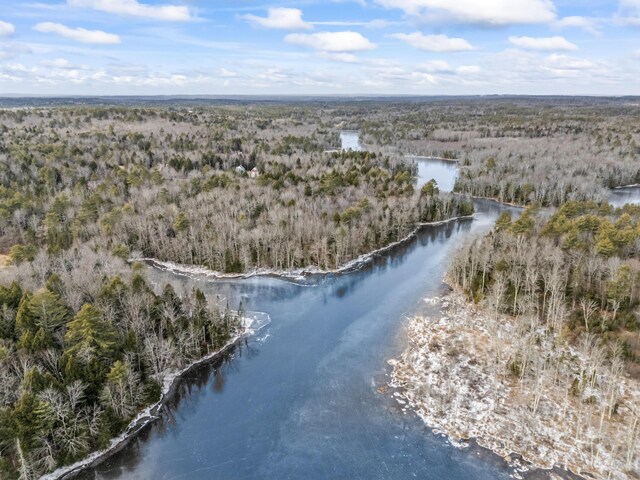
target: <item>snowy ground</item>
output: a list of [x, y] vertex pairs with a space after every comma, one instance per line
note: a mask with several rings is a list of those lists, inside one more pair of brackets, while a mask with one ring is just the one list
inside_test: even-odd
[[190, 276], [202, 276], [217, 279], [248, 278], [256, 276], [273, 276], [297, 280], [304, 280], [306, 276], [321, 274], [338, 274], [357, 270], [368, 263], [376, 256], [393, 249], [413, 238], [421, 227], [430, 225], [435, 226], [444, 224], [463, 219], [473, 218], [473, 214], [468, 216], [457, 217], [437, 222], [420, 223], [416, 229], [404, 238], [368, 253], [363, 254], [335, 269], [326, 270], [316, 266], [312, 266], [296, 269], [279, 269], [259, 268], [243, 273], [227, 273], [211, 270], [202, 266], [188, 265], [144, 257], [132, 257], [128, 261], [149, 261], [159, 268], [166, 270], [178, 275]]
[[[638, 415], [640, 411], [640, 383], [624, 376], [615, 381], [618, 412], [610, 417], [602, 414], [603, 408], [594, 397], [600, 385], [606, 383], [606, 371], [602, 371], [596, 379], [594, 391], [587, 391], [581, 396], [570, 395], [568, 387], [580, 374], [584, 360], [571, 346], [548, 343], [543, 339], [535, 352], [535, 356], [559, 360], [543, 383], [519, 378], [508, 371], [508, 364], [518, 350], [515, 322], [507, 318], [494, 319], [481, 309], [471, 305], [457, 292], [441, 298], [427, 299], [427, 303], [441, 307], [442, 313], [431, 318], [417, 317], [410, 321], [408, 333], [410, 345], [400, 359], [388, 361], [393, 367], [391, 387], [397, 388], [396, 397], [401, 404], [408, 404], [434, 431], [445, 433], [454, 441], [473, 438], [481, 445], [507, 458], [515, 452], [535, 467], [548, 469], [556, 466], [595, 478], [640, 479], [640, 451]], [[538, 399], [538, 408], [531, 407]]]

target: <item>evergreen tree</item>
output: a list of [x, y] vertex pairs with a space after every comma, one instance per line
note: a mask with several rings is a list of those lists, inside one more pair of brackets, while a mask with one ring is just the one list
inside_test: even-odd
[[65, 340], [68, 346], [65, 353], [78, 356], [83, 359], [88, 360], [95, 357], [100, 358], [111, 356], [114, 351], [116, 343], [116, 333], [114, 328], [104, 320], [102, 311], [90, 304], [85, 304], [75, 316], [67, 325], [67, 331], [65, 336]]

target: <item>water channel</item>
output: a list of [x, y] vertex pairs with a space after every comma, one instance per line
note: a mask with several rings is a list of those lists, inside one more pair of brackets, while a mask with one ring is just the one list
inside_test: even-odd
[[[213, 281], [205, 278], [181, 276], [151, 267], [148, 276], [159, 285], [168, 282], [188, 288], [196, 286], [211, 295], [221, 295], [235, 308], [241, 300], [247, 310], [268, 313], [272, 322], [213, 363], [194, 370], [180, 382], [176, 397], [163, 411], [162, 418], [150, 425], [119, 452], [95, 468], [83, 472], [79, 478], [90, 479], [404, 479], [459, 480], [466, 479], [497, 480], [510, 478], [514, 471], [498, 456], [478, 447], [453, 448], [443, 436], [432, 433], [411, 411], [404, 411], [385, 388], [390, 370], [386, 360], [397, 357], [406, 346], [405, 329], [408, 316], [425, 309], [424, 297], [441, 294], [445, 287], [442, 280], [452, 250], [469, 236], [490, 229], [501, 210], [511, 209], [490, 200], [475, 200], [475, 219], [422, 228], [409, 242], [348, 274], [311, 276], [302, 282], [267, 276]], [[434, 177], [443, 191], [451, 188], [457, 172], [456, 164], [418, 156], [418, 187]], [[545, 473], [533, 473], [533, 477], [547, 478]], [[353, 141], [344, 147], [353, 148]]]

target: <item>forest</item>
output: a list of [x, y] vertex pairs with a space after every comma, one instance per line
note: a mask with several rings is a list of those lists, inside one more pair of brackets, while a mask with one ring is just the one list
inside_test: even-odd
[[391, 156], [373, 152], [324, 152], [337, 143], [337, 133], [306, 109], [263, 108], [252, 113], [230, 107], [222, 110], [182, 111], [123, 109], [71, 109], [4, 112], [1, 169], [0, 233], [13, 261], [31, 260], [40, 247], [53, 254], [79, 244], [90, 244], [122, 258], [140, 256], [204, 266], [224, 273], [237, 273], [259, 268], [286, 269], [315, 266], [325, 269], [336, 268], [360, 255], [406, 237], [418, 224], [472, 213], [471, 203], [457, 196], [422, 195], [414, 190], [415, 165], [396, 155]]
[[535, 207], [529, 207], [515, 220], [506, 212], [500, 216], [493, 231], [466, 244], [454, 255], [449, 275], [450, 281], [464, 292], [469, 301], [479, 305], [481, 322], [488, 333], [488, 344], [478, 347], [487, 377], [516, 392], [505, 401], [506, 408], [521, 417], [523, 426], [512, 439], [505, 429], [496, 436], [519, 451], [532, 451], [535, 445], [549, 444], [559, 452], [558, 464], [571, 466], [578, 471], [596, 473], [599, 478], [636, 478], [640, 445], [640, 388], [640, 324], [637, 311], [640, 300], [640, 264], [638, 260], [640, 241], [640, 206], [628, 204], [616, 209], [605, 203], [568, 201], [549, 216], [538, 213]]
[[412, 103], [381, 110], [378, 115], [370, 115], [360, 124], [364, 144], [377, 145], [385, 151], [399, 150], [405, 153], [443, 157], [457, 160], [461, 166], [461, 173], [457, 180], [455, 191], [479, 197], [493, 198], [505, 203], [524, 205], [558, 206], [569, 200], [586, 200], [603, 201], [608, 198], [608, 189], [619, 186], [640, 183], [640, 171], [637, 160], [640, 153], [640, 124], [635, 100], [631, 98], [520, 98], [497, 97], [489, 99], [454, 99]]
[[41, 251], [18, 271], [2, 273], [0, 327], [0, 475], [4, 478], [33, 479], [57, 467], [81, 459], [93, 450], [106, 448], [113, 437], [123, 431], [141, 408], [160, 399], [164, 379], [169, 372], [220, 348], [242, 331], [242, 311], [233, 312], [196, 290], [189, 292], [177, 292], [168, 284], [158, 294], [145, 279], [142, 265], [134, 264], [131, 268], [118, 258], [96, 252], [86, 246], [53, 256]]
[[[141, 410], [159, 400], [165, 379], [178, 370], [234, 340], [244, 332], [242, 307], [231, 309], [224, 299], [152, 284], [146, 279], [143, 258], [203, 267], [222, 275], [310, 268], [331, 272], [361, 256], [408, 237], [421, 224], [474, 214], [471, 195], [529, 207], [517, 218], [502, 214], [493, 231], [466, 244], [453, 258], [449, 279], [478, 310], [477, 317], [493, 319], [495, 331], [510, 324], [509, 342], [490, 343], [500, 361], [490, 365], [512, 384], [537, 386], [528, 415], [537, 418], [548, 409], [543, 392], [567, 392], [565, 411], [580, 406], [575, 434], [585, 448], [602, 443], [611, 455], [593, 455], [583, 462], [595, 465], [604, 458], [626, 459], [637, 451], [639, 419], [612, 381], [639, 378], [639, 207], [614, 208], [606, 203], [610, 188], [640, 182], [640, 121], [628, 99], [467, 99], [189, 103], [129, 101], [125, 104], [46, 102], [0, 109], [0, 433], [0, 479], [32, 479], [108, 445]], [[408, 155], [434, 156], [458, 161], [460, 172], [453, 193], [442, 193], [434, 180], [416, 189], [417, 164]], [[359, 129], [365, 151], [341, 151], [339, 133], [343, 129]], [[617, 421], [626, 433], [616, 444], [603, 442]]]
[[[610, 350], [616, 350], [627, 363], [629, 373], [640, 379], [640, 326], [636, 311], [640, 301], [640, 264], [638, 260], [640, 241], [640, 206], [628, 204], [620, 208], [613, 208], [608, 203], [580, 202], [571, 201], [562, 205], [553, 215], [546, 217], [537, 213], [535, 207], [529, 207], [514, 221], [507, 211], [499, 216], [494, 230], [487, 235], [474, 239], [459, 250], [453, 258], [450, 275], [454, 283], [462, 288], [472, 302], [485, 301], [496, 312], [530, 319], [534, 330], [543, 325], [546, 332], [573, 343], [586, 336]], [[527, 372], [528, 356], [524, 353], [513, 366], [515, 371]]]
[[176, 291], [171, 285], [153, 286], [145, 277], [146, 266], [134, 259], [149, 258], [205, 267], [223, 273], [247, 273], [260, 268], [279, 270], [310, 267], [332, 270], [362, 255], [404, 238], [423, 223], [473, 214], [473, 206], [467, 198], [440, 192], [434, 181], [415, 189], [416, 164], [395, 153], [340, 151], [337, 123], [325, 110], [293, 105], [192, 107], [150, 106], [56, 106], [0, 109], [0, 281], [0, 478], [30, 480], [108, 446], [145, 407], [158, 401], [171, 374], [228, 344], [244, 332], [242, 307], [232, 311], [222, 298], [208, 298], [200, 291]]

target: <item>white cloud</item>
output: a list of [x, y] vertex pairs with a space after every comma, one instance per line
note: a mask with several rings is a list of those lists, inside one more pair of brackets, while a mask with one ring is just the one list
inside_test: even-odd
[[477, 73], [480, 71], [480, 67], [475, 65], [465, 65], [457, 67], [454, 67], [444, 60], [435, 60], [427, 62], [418, 65], [418, 69], [424, 72], [437, 74], [452, 75], [458, 74], [461, 75], [465, 75]]
[[334, 3], [344, 3], [351, 2], [356, 3], [363, 7], [367, 6], [366, 5], [366, 1], [364, 0], [330, 0]]
[[578, 50], [578, 47], [574, 44], [568, 41], [563, 37], [559, 36], [549, 37], [529, 37], [525, 36], [519, 37], [512, 36], [508, 38], [510, 43], [519, 48], [530, 50], [551, 51], [567, 51]]
[[37, 63], [41, 66], [53, 69], [64, 70], [74, 70], [78, 71], [83, 70], [89, 70], [92, 68], [88, 65], [75, 65], [70, 63], [67, 59], [63, 58], [57, 58], [53, 59], [44, 59]]
[[557, 20], [553, 25], [554, 27], [561, 28], [579, 28], [592, 34], [597, 35], [601, 33], [599, 29], [599, 21], [593, 18], [578, 16], [568, 16]]
[[229, 70], [223, 67], [221, 67], [219, 72], [220, 76], [226, 78], [230, 78], [237, 77], [238, 75], [238, 73], [234, 71]]
[[99, 30], [89, 30], [82, 28], [71, 28], [58, 23], [49, 22], [37, 23], [33, 28], [39, 32], [56, 34], [68, 39], [88, 44], [116, 44], [120, 43], [120, 38], [118, 35], [112, 34]]
[[447, 62], [442, 60], [433, 60], [419, 65], [420, 70], [431, 73], [454, 73], [455, 69]]
[[269, 68], [256, 76], [260, 79], [265, 80], [271, 82], [284, 82], [290, 80], [291, 76], [283, 70], [279, 68]]
[[[116, 85], [120, 84], [150, 87], [180, 87], [184, 86], [189, 82], [189, 78], [187, 76], [180, 74], [174, 74], [166, 75], [152, 74], [146, 77], [122, 76], [112, 76], [109, 80]], [[96, 78], [102, 78], [105, 76], [99, 75], [99, 71], [98, 73], [99, 77], [93, 77]]]
[[313, 29], [312, 25], [306, 22], [302, 18], [302, 11], [294, 8], [269, 8], [267, 17], [262, 17], [250, 14], [240, 17], [255, 25], [270, 29], [279, 29], [294, 30]]
[[67, 0], [67, 4], [74, 7], [85, 7], [108, 13], [131, 16], [141, 17], [158, 20], [173, 21], [184, 21], [191, 20], [193, 17], [188, 7], [179, 5], [152, 5], [141, 3], [137, 0]]
[[589, 60], [566, 56], [567, 55], [551, 54], [547, 59], [548, 65], [554, 68], [566, 70], [583, 70], [595, 68], [596, 66], [593, 62]]
[[11, 35], [15, 32], [15, 28], [13, 24], [6, 22], [0, 20], [0, 38], [5, 37], [7, 37]]
[[341, 32], [321, 32], [310, 34], [288, 34], [285, 38], [285, 42], [305, 46], [317, 50], [327, 52], [350, 52], [370, 50], [375, 48], [376, 46], [359, 33], [351, 31], [343, 31]]
[[406, 22], [398, 21], [394, 21], [378, 19], [368, 21], [356, 20], [335, 20], [317, 21], [307, 22], [313, 26], [327, 26], [350, 27], [361, 27], [375, 29], [385, 28], [396, 25], [402, 25]]
[[464, 23], [484, 24], [494, 26], [502, 26], [514, 24], [532, 24], [552, 22], [556, 17], [555, 8], [551, 0], [486, 0], [482, 1], [472, 0], [376, 0], [377, 3], [388, 8], [397, 8], [402, 10], [408, 15], [425, 17], [425, 19], [454, 21]]
[[323, 52], [319, 52], [319, 56], [326, 59], [336, 61], [347, 63], [357, 63], [359, 62], [358, 58], [354, 55], [350, 53], [339, 52], [335, 53]]
[[461, 66], [456, 69], [456, 72], [462, 75], [479, 73], [481, 70], [480, 66], [474, 65], [469, 65], [467, 66]]
[[461, 38], [452, 38], [445, 35], [425, 35], [420, 32], [414, 32], [409, 34], [397, 33], [390, 36], [403, 41], [415, 48], [426, 51], [433, 52], [457, 52], [474, 50], [474, 47], [465, 40]]
[[640, 26], [640, 0], [620, 0], [619, 4], [619, 8], [615, 18], [620, 23], [625, 25], [636, 26]]
[[20, 55], [32, 53], [31, 48], [25, 45], [17, 44], [4, 44], [0, 43], [0, 60], [12, 59]]
[[71, 68], [70, 62], [66, 59], [62, 58], [55, 58], [57, 59], [47, 60], [43, 60], [39, 62], [42, 65], [47, 67], [64, 69]]
[[434, 85], [438, 84], [438, 78], [433, 75], [426, 73], [412, 72], [409, 77], [410, 82], [416, 85]]

